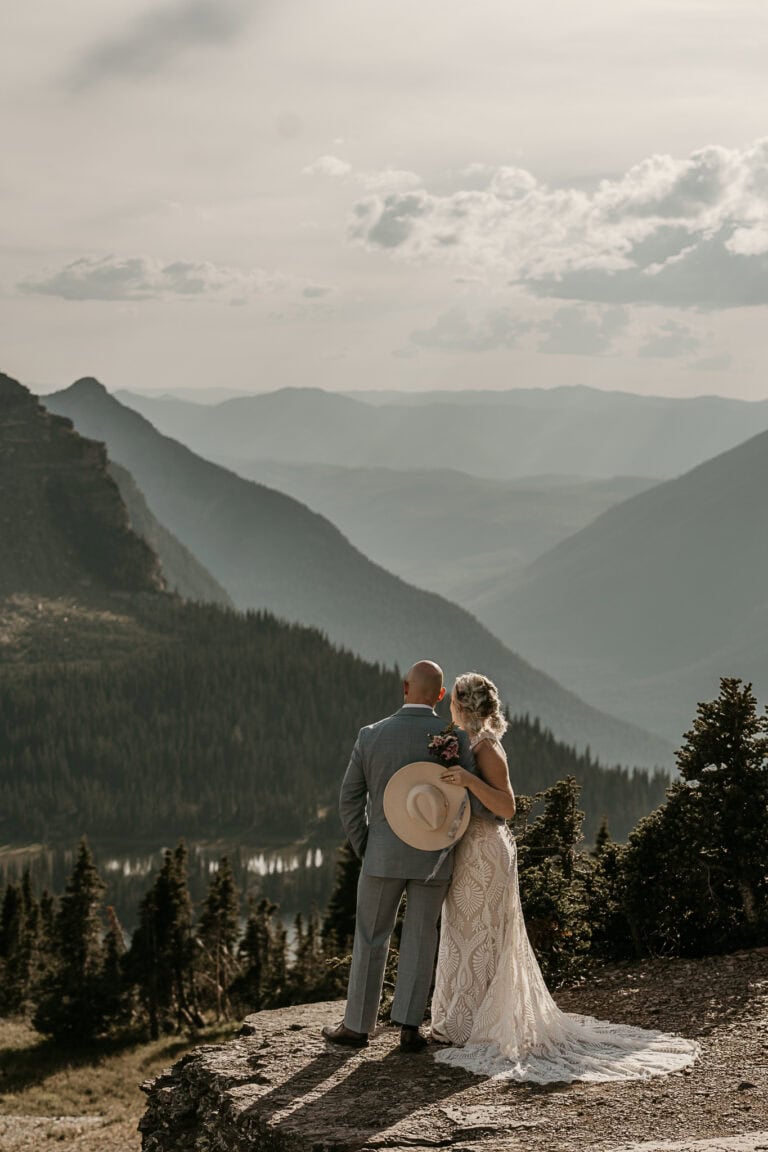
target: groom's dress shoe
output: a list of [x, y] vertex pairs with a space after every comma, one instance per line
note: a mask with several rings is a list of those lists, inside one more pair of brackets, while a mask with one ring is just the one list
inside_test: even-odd
[[322, 1034], [325, 1039], [335, 1044], [354, 1047], [364, 1047], [368, 1045], [369, 1039], [367, 1033], [359, 1033], [347, 1028], [343, 1021], [335, 1027], [325, 1026], [322, 1029]]
[[421, 1051], [427, 1046], [427, 1039], [420, 1032], [418, 1027], [414, 1026], [402, 1026], [400, 1036], [400, 1048], [402, 1052], [413, 1053]]

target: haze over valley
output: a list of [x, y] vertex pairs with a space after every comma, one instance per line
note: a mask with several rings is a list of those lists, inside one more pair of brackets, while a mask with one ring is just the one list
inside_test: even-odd
[[[563, 388], [481, 395], [473, 406], [472, 394], [350, 397], [299, 389], [204, 404], [121, 392], [124, 402], [150, 414], [210, 458], [295, 497], [333, 521], [356, 547], [387, 569], [422, 588], [440, 592], [466, 609], [507, 645], [595, 706], [675, 743], [699, 701], [715, 692], [720, 675], [739, 675], [753, 682], [760, 698], [768, 698], [765, 625], [768, 525], [754, 495], [766, 487], [768, 405], [708, 397], [683, 400]], [[645, 462], [646, 474], [599, 476], [611, 461]], [[519, 456], [547, 471], [514, 479], [504, 475], [522, 467]], [[249, 453], [237, 459], [219, 450], [227, 439]], [[391, 464], [378, 466], [387, 451]]]

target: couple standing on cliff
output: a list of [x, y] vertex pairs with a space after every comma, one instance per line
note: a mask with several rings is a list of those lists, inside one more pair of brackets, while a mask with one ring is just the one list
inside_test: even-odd
[[[432, 661], [414, 663], [403, 681], [404, 704], [395, 714], [360, 730], [341, 788], [340, 815], [350, 843], [362, 862], [357, 901], [356, 926], [345, 1016], [341, 1024], [323, 1029], [324, 1038], [335, 1044], [365, 1047], [375, 1027], [390, 939], [403, 893], [406, 903], [391, 1020], [401, 1027], [400, 1049], [415, 1053], [428, 1045], [420, 1030], [426, 1009], [436, 950], [438, 959], [431, 1010], [431, 1038], [439, 1045], [435, 1059], [482, 1075], [533, 1082], [642, 1079], [680, 1069], [695, 1060], [699, 1046], [679, 1037], [560, 1012], [549, 993], [527, 936], [518, 890], [516, 846], [505, 820], [514, 814], [514, 798], [501, 739], [506, 727], [498, 692], [490, 679], [474, 672], [457, 677], [450, 698], [454, 725], [440, 734], [435, 706], [445, 695], [442, 670]], [[438, 922], [442, 914], [438, 952]]]

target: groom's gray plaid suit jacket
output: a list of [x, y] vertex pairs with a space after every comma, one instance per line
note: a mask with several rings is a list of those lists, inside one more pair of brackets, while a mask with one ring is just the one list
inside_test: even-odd
[[[372, 876], [424, 880], [429, 877], [439, 857], [439, 852], [429, 852], [410, 847], [397, 837], [388, 824], [383, 810], [383, 794], [389, 780], [402, 766], [415, 761], [438, 761], [428, 750], [429, 739], [444, 728], [444, 722], [430, 707], [404, 707], [393, 715], [360, 730], [341, 788], [340, 811], [343, 827], [354, 850], [363, 860], [363, 873]], [[458, 729], [461, 766], [474, 773], [475, 764], [466, 734]], [[446, 880], [452, 875], [452, 854], [449, 854], [436, 879]]]

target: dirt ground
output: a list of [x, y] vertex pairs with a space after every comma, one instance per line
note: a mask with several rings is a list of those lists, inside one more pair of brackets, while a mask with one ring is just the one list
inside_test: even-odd
[[[440, 1136], [437, 1131], [424, 1143], [408, 1141], [408, 1147], [447, 1147], [463, 1152], [523, 1149], [533, 1152], [768, 1152], [768, 948], [697, 960], [657, 960], [605, 968], [581, 986], [559, 992], [557, 999], [563, 1009], [675, 1032], [700, 1040], [703, 1056], [692, 1068], [670, 1076], [634, 1083], [534, 1086], [485, 1081], [451, 1068], [449, 1085], [440, 1071], [440, 1099], [430, 1100], [430, 1086], [436, 1074], [431, 1050], [398, 1064], [395, 1030], [383, 1027], [367, 1051], [354, 1056], [363, 1085], [366, 1061], [374, 1072], [383, 1059], [394, 1078], [406, 1078], [412, 1098], [447, 1118], [451, 1132]], [[136, 1152], [142, 1146], [136, 1129], [145, 1098], [136, 1093], [114, 1105], [107, 1099], [84, 1095], [82, 1109], [77, 1109], [77, 1083], [65, 1094], [70, 1116], [33, 1114], [46, 1104], [40, 1085], [0, 1095], [0, 1149], [4, 1152], [33, 1152], [56, 1147], [87, 1152]], [[340, 1015], [340, 1005], [309, 1005], [286, 1011], [286, 1033], [294, 1044], [314, 1045], [321, 1024]], [[122, 1075], [150, 1076], [182, 1054], [178, 1043], [175, 1051], [159, 1052], [124, 1067]], [[7, 1047], [0, 1052], [0, 1090], [10, 1077], [5, 1074], [13, 1052]], [[381, 1147], [394, 1148], [395, 1131], [391, 1128]], [[301, 1025], [287, 1022], [287, 1014], [301, 1015]]]

